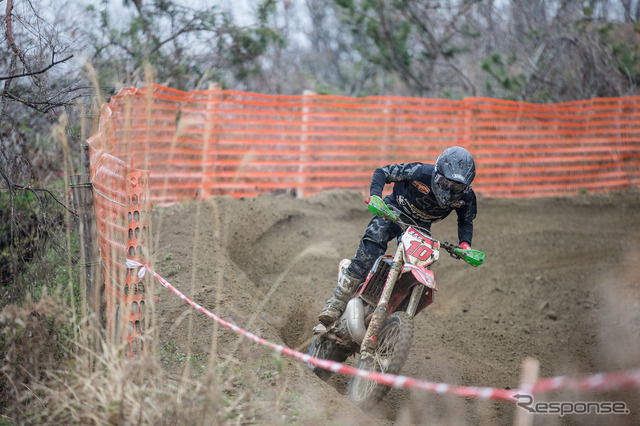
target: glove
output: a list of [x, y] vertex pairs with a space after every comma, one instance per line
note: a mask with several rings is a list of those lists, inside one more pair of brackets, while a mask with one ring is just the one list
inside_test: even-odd
[[[470, 245], [466, 242], [462, 242], [457, 246], [461, 249], [465, 250], [470, 249]], [[450, 255], [452, 257], [459, 260], [463, 258], [457, 255], [453, 252], [451, 252]]]

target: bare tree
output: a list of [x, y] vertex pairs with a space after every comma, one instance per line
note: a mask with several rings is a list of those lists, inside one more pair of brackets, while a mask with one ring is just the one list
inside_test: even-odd
[[239, 90], [246, 79], [261, 72], [261, 58], [271, 44], [279, 41], [279, 35], [266, 24], [274, 10], [275, 0], [262, 0], [256, 8], [255, 24], [244, 26], [235, 24], [231, 13], [216, 6], [196, 7], [188, 3], [172, 0], [155, 0], [147, 2], [125, 0], [119, 16], [113, 16], [107, 1], [103, 0], [100, 4], [87, 7], [88, 20], [97, 24], [87, 28], [85, 36], [92, 52], [91, 62], [98, 71], [101, 87], [108, 90], [118, 89], [120, 85], [133, 86], [144, 81], [145, 64], [150, 64], [156, 72], [156, 81], [183, 90], [192, 90], [200, 84], [215, 82], [225, 85], [230, 84]]
[[253, 10], [253, 16], [266, 18], [263, 23], [274, 33], [273, 42], [267, 45], [261, 57], [256, 60], [259, 65], [260, 72], [253, 73], [240, 83], [243, 89], [257, 92], [279, 94], [299, 94], [304, 89], [306, 78], [301, 74], [298, 60], [299, 46], [295, 36], [300, 33], [300, 11], [297, 4], [290, 0], [281, 1], [268, 3], [268, 8], [264, 9], [264, 5], [260, 5]]
[[375, 93], [381, 95], [386, 93], [386, 86], [391, 85], [381, 67], [368, 60], [361, 54], [361, 50], [368, 51], [375, 46], [365, 35], [361, 28], [352, 27], [350, 31], [346, 31], [340, 20], [340, 10], [336, 4], [318, 0], [306, 0], [305, 5], [310, 24], [305, 33], [309, 43], [309, 47], [306, 52], [301, 52], [303, 70], [310, 75], [313, 81], [315, 90], [319, 92], [336, 92], [350, 96], [358, 96]]
[[587, 99], [600, 96], [622, 96], [635, 93], [639, 74], [633, 70], [637, 67], [637, 54], [633, 53], [636, 43], [633, 39], [625, 42], [620, 33], [621, 23], [610, 22], [606, 1], [591, 0], [587, 8], [576, 2], [557, 2], [550, 0], [531, 2], [512, 0], [509, 6], [511, 23], [492, 55], [483, 61], [482, 66], [493, 78], [489, 83], [487, 95], [539, 102], [556, 102], [578, 99]]
[[1, 25], [5, 36], [2, 48], [4, 50], [0, 64], [0, 81], [4, 85], [1, 92], [2, 100], [2, 110], [6, 110], [8, 101], [18, 102], [41, 113], [46, 113], [56, 108], [68, 105], [80, 96], [79, 87], [71, 84], [61, 87], [53, 87], [51, 76], [58, 77], [56, 70], [73, 57], [69, 50], [69, 45], [62, 42], [56, 27], [49, 24], [38, 14], [38, 5], [32, 0], [18, 0], [19, 8], [14, 4], [14, 0], [6, 0], [6, 6]]
[[334, 0], [340, 12], [336, 34], [343, 33], [360, 36], [361, 42], [354, 45], [367, 67], [376, 74], [384, 73], [395, 77], [402, 85], [393, 85], [392, 93], [440, 97], [488, 96], [544, 102], [589, 98], [595, 96], [616, 96], [636, 93], [640, 53], [637, 41], [631, 37], [620, 37], [621, 24], [614, 21], [624, 17], [629, 22], [638, 12], [638, 0], [591, 0], [587, 3], [556, 0], [512, 0], [508, 2], [449, 0], [434, 2], [411, 0], [399, 2], [380, 0]]
[[46, 246], [66, 254], [66, 248], [59, 243], [66, 206], [63, 201], [63, 188], [59, 185], [64, 159], [51, 137], [51, 128], [63, 111], [75, 109], [75, 102], [87, 92], [72, 67], [73, 41], [61, 35], [61, 21], [48, 22], [41, 14], [42, 9], [39, 0], [5, 0], [0, 20], [3, 37], [0, 44], [0, 236], [0, 299], [6, 304], [30, 291], [31, 276], [20, 281], [25, 285], [18, 285], [19, 275], [26, 273], [26, 265], [42, 254]]
[[334, 0], [340, 7], [341, 19], [352, 33], [360, 35], [368, 41], [359, 51], [363, 58], [386, 72], [391, 73], [402, 81], [404, 89], [400, 94], [428, 96], [450, 96], [457, 97], [478, 94], [477, 85], [469, 75], [470, 70], [463, 58], [473, 57], [472, 53], [484, 49], [482, 35], [487, 33], [486, 25], [494, 25], [492, 9], [493, 2], [448, 0], [441, 2], [428, 2], [413, 0], [398, 2], [378, 0]]
[[624, 21], [627, 23], [638, 22], [640, 19], [640, 2], [632, 0], [621, 0], [622, 7], [624, 12]]

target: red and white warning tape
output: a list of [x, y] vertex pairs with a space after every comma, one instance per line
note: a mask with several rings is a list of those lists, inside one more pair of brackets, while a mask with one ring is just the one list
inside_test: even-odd
[[155, 276], [165, 288], [171, 291], [194, 308], [226, 327], [257, 343], [267, 346], [279, 353], [284, 354], [330, 371], [347, 375], [364, 377], [370, 380], [392, 387], [422, 389], [430, 392], [454, 394], [460, 396], [484, 399], [496, 399], [517, 402], [515, 394], [525, 394], [532, 395], [545, 392], [563, 389], [601, 391], [632, 389], [640, 388], [640, 369], [596, 374], [580, 378], [569, 378], [564, 376], [542, 379], [531, 385], [524, 385], [518, 389], [504, 389], [487, 387], [461, 386], [426, 381], [404, 376], [371, 372], [359, 369], [333, 361], [316, 358], [281, 345], [270, 342], [220, 318], [216, 315], [192, 301], [159, 275], [147, 264], [143, 264], [127, 258], [126, 267], [130, 269], [141, 267], [137, 274], [141, 279], [147, 270]]

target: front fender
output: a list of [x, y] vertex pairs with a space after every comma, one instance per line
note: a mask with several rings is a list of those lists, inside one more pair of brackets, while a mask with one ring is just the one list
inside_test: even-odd
[[418, 281], [426, 286], [431, 289], [438, 290], [433, 272], [425, 267], [414, 265], [409, 263], [405, 263], [402, 272], [411, 272], [416, 279]]

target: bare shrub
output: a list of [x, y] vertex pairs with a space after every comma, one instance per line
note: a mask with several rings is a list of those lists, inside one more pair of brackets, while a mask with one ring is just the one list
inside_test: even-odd
[[60, 362], [68, 357], [70, 323], [65, 313], [65, 304], [45, 294], [38, 302], [29, 296], [23, 306], [10, 305], [4, 308], [0, 314], [0, 352], [3, 361], [2, 374], [6, 380], [0, 381], [0, 405], [11, 407], [14, 418], [20, 419], [29, 414], [25, 409], [30, 406], [33, 398], [38, 398], [38, 391], [24, 392], [33, 389], [46, 378], [49, 370], [55, 369]]

